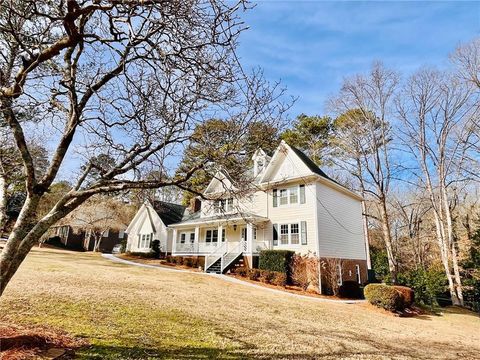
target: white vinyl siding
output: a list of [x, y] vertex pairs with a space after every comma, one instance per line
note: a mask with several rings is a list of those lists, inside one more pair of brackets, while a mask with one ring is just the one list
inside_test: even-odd
[[[318, 182], [316, 187], [317, 189], [317, 212], [318, 226], [319, 249], [321, 257], [329, 257], [351, 259], [366, 260], [366, 254], [363, 230], [361, 202], [348, 195], [336, 190], [325, 184]], [[309, 195], [307, 191], [307, 200]]]

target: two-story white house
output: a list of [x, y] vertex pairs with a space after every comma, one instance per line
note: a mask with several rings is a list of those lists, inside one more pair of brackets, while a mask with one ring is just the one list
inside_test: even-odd
[[368, 253], [368, 245], [365, 240], [362, 213], [362, 197], [339, 184], [330, 178], [303, 153], [282, 141], [271, 158], [261, 149], [257, 150], [253, 157], [253, 178], [250, 189], [240, 197], [228, 175], [219, 171], [203, 193], [205, 197], [212, 200], [202, 200], [200, 210], [167, 227], [172, 230], [172, 255], [200, 257], [205, 260], [204, 266], [206, 271], [215, 272], [224, 272], [242, 257], [248, 266], [255, 267], [258, 259], [259, 252], [263, 249], [287, 249], [303, 254], [309, 253], [320, 258], [340, 258], [348, 268], [340, 272], [360, 282], [367, 281]]

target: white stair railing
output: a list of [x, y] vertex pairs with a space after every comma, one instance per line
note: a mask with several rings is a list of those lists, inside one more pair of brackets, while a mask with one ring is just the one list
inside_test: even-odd
[[204, 269], [205, 271], [219, 259], [221, 259], [226, 252], [226, 242], [221, 246], [216, 248], [216, 250], [209, 254], [210, 255], [205, 256], [205, 265]]
[[223, 274], [224, 269], [228, 267], [237, 257], [243, 253], [243, 246], [242, 242], [239, 242], [234, 248], [226, 253], [222, 256], [221, 267], [221, 271]]

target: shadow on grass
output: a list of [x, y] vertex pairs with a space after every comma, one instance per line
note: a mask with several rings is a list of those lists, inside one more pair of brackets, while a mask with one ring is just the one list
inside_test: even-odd
[[475, 317], [480, 318], [480, 313], [477, 313], [472, 311], [468, 309], [457, 306], [449, 306], [441, 309], [444, 313], [462, 315], [472, 316]]
[[209, 347], [194, 347], [172, 348], [159, 350], [145, 347], [106, 346], [102, 345], [95, 345], [82, 349], [76, 352], [75, 358], [80, 359], [130, 359], [251, 359], [258, 358], [258, 356], [249, 356], [243, 353], [244, 349], [231, 350]]

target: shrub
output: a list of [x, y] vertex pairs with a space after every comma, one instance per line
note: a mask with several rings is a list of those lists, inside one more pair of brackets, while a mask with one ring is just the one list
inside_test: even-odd
[[413, 289], [415, 296], [415, 302], [432, 307], [438, 306], [437, 297], [445, 291], [447, 283], [446, 275], [440, 266], [433, 266], [427, 269], [419, 268], [398, 274], [398, 284], [407, 286]]
[[183, 265], [184, 261], [184, 258], [182, 257], [176, 257], [176, 264], [179, 265]]
[[238, 266], [240, 267], [235, 268], [234, 272], [238, 275], [244, 277], [246, 277], [248, 275], [249, 271], [249, 269], [243, 266]]
[[260, 270], [260, 281], [266, 283], [271, 283], [273, 279], [275, 276], [275, 272], [267, 270]]
[[183, 264], [188, 267], [192, 267], [193, 265], [193, 259], [189, 258], [184, 258]]
[[289, 277], [292, 258], [294, 254], [294, 251], [282, 250], [261, 250], [259, 257], [259, 269], [280, 272], [285, 274]]
[[120, 249], [120, 253], [124, 253], [126, 252], [127, 244], [127, 237], [123, 236], [125, 237], [120, 241], [121, 248]]
[[168, 254], [165, 258], [165, 260], [167, 263], [171, 263], [172, 261], [172, 257], [169, 255]]
[[396, 285], [398, 286], [393, 286], [395, 289], [396, 290], [401, 294], [403, 302], [405, 307], [409, 307], [413, 304], [414, 300], [414, 292], [411, 288], [404, 286], [400, 286]]
[[380, 307], [393, 312], [396, 311], [400, 311], [404, 309], [403, 299], [400, 293], [394, 287], [382, 284], [370, 284], [365, 287], [364, 291], [365, 297], [370, 303], [378, 307]]
[[249, 269], [248, 273], [248, 277], [250, 280], [254, 280], [257, 281], [259, 279], [260, 275], [260, 270], [258, 269]]
[[271, 281], [271, 284], [278, 286], [285, 286], [287, 283], [287, 277], [285, 273], [279, 272], [273, 272], [274, 275]]
[[128, 252], [127, 254], [129, 255], [138, 257], [143, 258], [155, 258], [155, 253], [151, 252]]
[[291, 262], [290, 266], [290, 270], [291, 280], [293, 284], [298, 286], [302, 288], [303, 290], [307, 290], [310, 285], [317, 286], [318, 288], [318, 258], [307, 255], [302, 256], [298, 255], [294, 255]]
[[151, 252], [153, 252], [154, 256], [154, 257], [158, 259], [160, 256], [160, 241], [158, 240], [153, 240], [151, 243]]
[[363, 297], [362, 291], [357, 281], [344, 281], [340, 287], [339, 288], [339, 297], [344, 298], [359, 299]]

